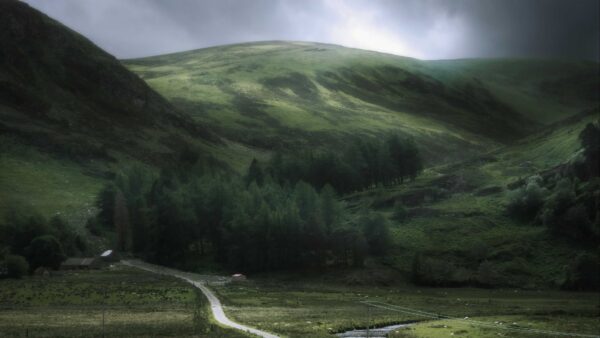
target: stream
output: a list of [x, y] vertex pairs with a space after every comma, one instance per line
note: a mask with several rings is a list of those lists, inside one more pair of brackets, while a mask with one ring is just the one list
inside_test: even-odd
[[397, 329], [406, 327], [412, 324], [397, 324], [383, 327], [375, 328], [371, 328], [367, 334], [367, 329], [360, 329], [348, 331], [336, 334], [337, 337], [346, 338], [385, 338], [391, 332]]

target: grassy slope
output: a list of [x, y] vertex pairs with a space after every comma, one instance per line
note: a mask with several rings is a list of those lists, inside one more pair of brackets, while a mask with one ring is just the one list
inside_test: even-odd
[[0, 9], [0, 219], [7, 209], [16, 204], [34, 207], [46, 217], [61, 212], [71, 224], [82, 225], [89, 214], [93, 212], [92, 201], [102, 184], [118, 170], [129, 164], [142, 162], [153, 167], [174, 161], [184, 146], [202, 154], [214, 153], [224, 160], [236, 164], [240, 161], [250, 161], [244, 147], [235, 147], [219, 143], [218, 138], [175, 108], [137, 76], [126, 69], [114, 57], [103, 51], [85, 38], [20, 1], [1, 1]]
[[15, 143], [11, 143], [12, 139], [0, 138], [3, 142], [2, 153], [0, 157], [0, 188], [0, 215], [6, 214], [10, 208], [21, 207], [31, 207], [44, 216], [48, 217], [59, 214], [73, 224], [80, 225], [84, 224], [88, 218], [96, 213], [95, 199], [105, 180], [91, 175], [77, 163], [66, 160], [60, 160], [31, 148]]
[[[324, 44], [291, 42], [266, 42], [216, 47], [181, 53], [125, 61], [126, 65], [182, 110], [188, 112], [191, 116], [232, 139], [264, 148], [273, 148], [283, 145], [330, 145], [342, 142], [351, 134], [378, 135], [387, 130], [411, 135], [418, 139], [429, 163], [440, 163], [468, 157], [480, 151], [522, 136], [543, 124], [563, 118], [595, 104], [593, 90], [598, 89], [597, 64], [589, 63], [516, 60], [481, 60], [423, 61], [391, 55]], [[569, 93], [557, 95], [564, 88], [559, 86], [564, 80]]]
[[[579, 248], [551, 239], [544, 228], [520, 224], [509, 217], [505, 211], [509, 184], [565, 162], [576, 154], [580, 148], [578, 136], [583, 127], [597, 118], [597, 112], [581, 115], [566, 122], [556, 124], [513, 145], [493, 152], [477, 160], [451, 165], [430, 168], [414, 182], [391, 189], [371, 191], [348, 197], [349, 203], [355, 207], [367, 205], [387, 215], [394, 223], [395, 253], [387, 260], [390, 265], [408, 274], [416, 251], [466, 269], [462, 273], [466, 276], [476, 276], [478, 264], [486, 260], [493, 262], [506, 282], [522, 287], [535, 287], [559, 285], [565, 276], [565, 269], [579, 252]], [[392, 219], [393, 206], [397, 201], [409, 206], [409, 220], [400, 223]]]
[[[349, 135], [363, 134], [380, 135], [387, 130], [410, 134], [417, 139], [431, 167], [416, 182], [390, 189], [377, 189], [346, 197], [352, 208], [371, 207], [391, 217], [394, 203], [399, 201], [410, 206], [411, 219], [394, 227], [395, 253], [387, 262], [395, 268], [408, 273], [415, 252], [422, 252], [467, 268], [462, 272], [467, 277], [475, 275], [480, 261], [488, 259], [499, 264], [502, 274], [527, 287], [559, 283], [564, 276], [564, 265], [578, 253], [572, 247], [555, 243], [546, 236], [543, 229], [517, 224], [505, 215], [506, 188], [507, 184], [568, 161], [579, 149], [577, 134], [596, 115], [580, 113], [598, 105], [598, 64], [590, 62], [527, 60], [466, 60], [424, 61], [324, 44], [284, 42], [263, 42], [210, 48], [168, 55], [125, 61], [126, 65], [182, 110], [196, 119], [234, 140], [268, 150], [280, 146], [304, 146], [311, 145], [333, 147], [345, 141]], [[438, 165], [456, 160], [458, 164]]]

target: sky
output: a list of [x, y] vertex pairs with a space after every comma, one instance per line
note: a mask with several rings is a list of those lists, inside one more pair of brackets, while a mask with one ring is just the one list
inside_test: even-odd
[[530, 57], [588, 59], [599, 60], [600, 20], [600, 0], [24, 0], [29, 4], [87, 37], [101, 47], [119, 58], [131, 58], [169, 53], [226, 44], [256, 41], [279, 40], [323, 42], [425, 59], [442, 59], [488, 57]]

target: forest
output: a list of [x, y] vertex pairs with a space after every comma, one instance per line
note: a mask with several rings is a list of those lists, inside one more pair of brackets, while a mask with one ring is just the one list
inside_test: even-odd
[[114, 228], [118, 250], [134, 253], [156, 263], [182, 267], [209, 259], [221, 266], [248, 271], [265, 271], [336, 265], [349, 266], [362, 266], [366, 255], [384, 255], [391, 244], [388, 220], [380, 214], [366, 210], [350, 213], [337, 194], [365, 189], [379, 185], [400, 184], [407, 178], [415, 178], [422, 167], [417, 147], [412, 140], [391, 135], [384, 141], [370, 140], [354, 142], [339, 156], [327, 150], [294, 156], [279, 152], [266, 164], [253, 160], [245, 175], [239, 176], [203, 169], [203, 163], [195, 163], [183, 170], [179, 168], [164, 169], [158, 175], [137, 165], [118, 174], [114, 182], [106, 186], [98, 196], [99, 216], [88, 221], [88, 230], [99, 235]]

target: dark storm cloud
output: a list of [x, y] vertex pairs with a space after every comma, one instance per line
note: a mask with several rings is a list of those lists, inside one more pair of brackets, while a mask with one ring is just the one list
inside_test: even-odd
[[30, 4], [85, 35], [110, 52], [123, 58], [158, 54], [231, 43], [266, 40], [299, 40], [325, 42], [429, 59], [471, 57], [549, 57], [599, 59], [599, 0], [339, 0], [77, 0], [26, 0]]

